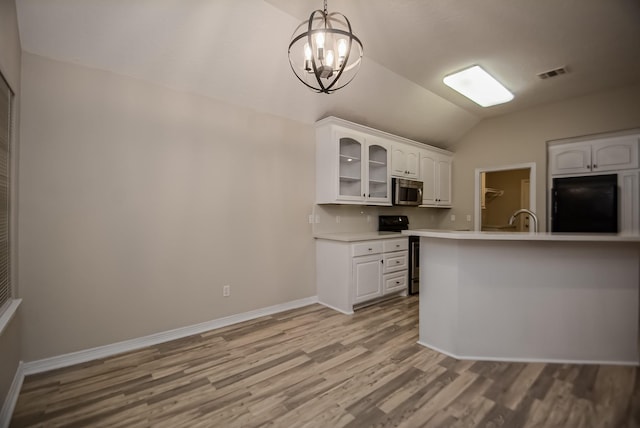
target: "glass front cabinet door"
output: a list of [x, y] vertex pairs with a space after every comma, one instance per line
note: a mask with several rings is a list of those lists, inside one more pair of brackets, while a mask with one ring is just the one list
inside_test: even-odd
[[375, 203], [387, 204], [391, 202], [390, 195], [389, 164], [390, 152], [389, 147], [380, 142], [370, 142], [367, 146], [367, 183], [368, 187], [366, 195], [366, 199], [370, 202]]
[[342, 200], [361, 201], [365, 199], [365, 194], [363, 178], [363, 155], [364, 139], [358, 139], [354, 136], [338, 134], [339, 155], [338, 176], [338, 198]]

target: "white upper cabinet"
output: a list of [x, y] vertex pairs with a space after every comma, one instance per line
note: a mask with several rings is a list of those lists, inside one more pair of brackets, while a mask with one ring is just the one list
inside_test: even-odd
[[317, 128], [316, 133], [316, 203], [368, 204], [373, 205], [391, 205], [390, 193], [391, 189], [389, 169], [390, 159], [390, 145], [381, 140], [356, 131], [334, 125]]
[[420, 178], [423, 182], [423, 197], [422, 206], [441, 207], [450, 207], [452, 203], [451, 190], [451, 176], [452, 156], [436, 152], [426, 151], [424, 150], [420, 152]]
[[569, 145], [572, 147], [558, 146], [552, 146], [548, 148], [550, 168], [552, 174], [570, 174], [591, 172], [591, 145], [580, 143]]
[[551, 175], [593, 173], [638, 168], [639, 137], [638, 134], [606, 138], [595, 140], [550, 146], [548, 151], [549, 157], [549, 166]]
[[592, 141], [592, 172], [615, 170], [622, 170], [639, 168], [638, 158], [640, 137], [636, 135], [611, 138], [601, 140]]
[[[333, 117], [328, 117], [316, 123], [316, 191], [315, 200], [317, 204], [350, 204], [392, 206], [391, 184], [392, 176], [424, 181], [425, 192], [429, 192], [429, 186], [435, 186], [431, 189], [432, 199], [426, 206], [451, 206], [451, 153], [444, 150]], [[434, 164], [429, 166], [428, 180], [423, 178], [424, 174], [420, 172], [421, 154], [425, 150], [434, 153]]]
[[392, 175], [398, 177], [413, 179], [419, 179], [419, 149], [410, 145], [400, 144], [393, 144], [392, 163]]

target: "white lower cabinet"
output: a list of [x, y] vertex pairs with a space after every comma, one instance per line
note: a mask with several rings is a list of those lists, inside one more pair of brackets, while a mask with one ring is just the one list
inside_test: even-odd
[[382, 264], [383, 260], [381, 255], [354, 257], [352, 263], [354, 294], [354, 298], [353, 303], [355, 304], [382, 296]]
[[352, 314], [354, 305], [366, 302], [392, 293], [406, 293], [407, 289], [408, 259], [408, 238], [404, 238], [351, 242], [320, 239], [316, 239], [316, 273], [317, 291], [319, 302], [342, 312]]
[[399, 291], [406, 291], [408, 286], [407, 279], [407, 271], [392, 274], [384, 275], [383, 293], [388, 294]]

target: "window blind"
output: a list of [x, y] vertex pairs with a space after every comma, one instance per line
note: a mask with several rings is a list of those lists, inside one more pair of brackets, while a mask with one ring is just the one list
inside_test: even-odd
[[10, 158], [11, 126], [12, 122], [11, 111], [12, 92], [4, 79], [0, 75], [0, 308], [11, 296], [11, 290], [9, 266], [10, 265], [9, 254], [9, 210], [10, 170], [9, 166]]

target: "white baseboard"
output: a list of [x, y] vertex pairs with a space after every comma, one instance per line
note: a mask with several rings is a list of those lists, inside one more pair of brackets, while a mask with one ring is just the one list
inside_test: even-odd
[[5, 398], [4, 403], [0, 412], [0, 427], [4, 428], [9, 426], [14, 409], [17, 402], [24, 378], [24, 364], [20, 362], [16, 371], [13, 381]]
[[334, 306], [321, 301], [317, 301], [317, 303], [318, 303], [333, 310], [337, 311], [346, 315], [353, 315], [354, 313], [354, 311], [350, 311], [350, 312], [344, 310], [336, 307]]
[[507, 358], [480, 356], [476, 356], [458, 355], [418, 340], [418, 344], [453, 358], [460, 360], [488, 361], [526, 363], [542, 363], [565, 364], [577, 364], [600, 365], [638, 366], [640, 365], [640, 362], [631, 360], [627, 361], [607, 360], [592, 360], [570, 359], [542, 358], [520, 358], [522, 357]]
[[317, 296], [297, 300], [264, 308], [201, 323], [124, 341], [48, 358], [24, 363], [23, 370], [23, 375], [29, 375], [69, 366], [111, 356], [178, 339], [257, 318], [317, 303]]

